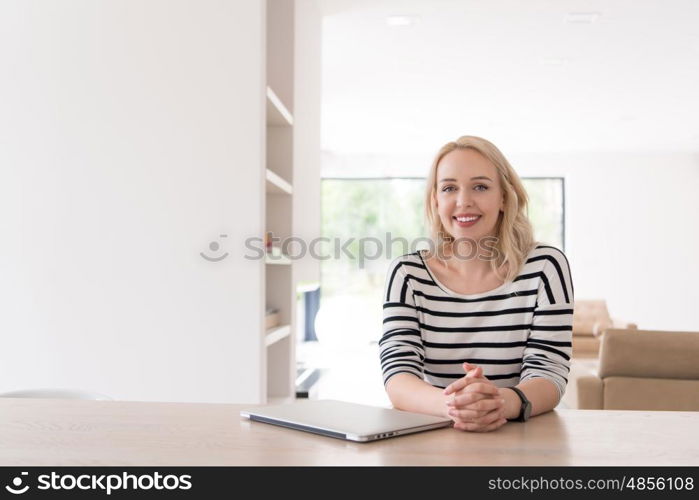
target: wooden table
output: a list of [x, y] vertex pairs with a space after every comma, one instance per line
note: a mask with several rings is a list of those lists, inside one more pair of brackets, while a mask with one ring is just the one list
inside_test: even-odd
[[17, 399], [0, 399], [0, 465], [59, 466], [75, 465], [162, 466], [191, 465], [556, 465], [699, 465], [699, 412], [657, 412], [560, 410], [536, 417], [526, 423], [509, 423], [494, 433], [467, 433], [448, 428], [369, 443], [353, 443], [241, 419], [238, 412], [247, 405]]

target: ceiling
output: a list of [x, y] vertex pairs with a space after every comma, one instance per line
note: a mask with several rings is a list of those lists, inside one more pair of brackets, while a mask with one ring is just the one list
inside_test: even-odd
[[[509, 152], [631, 151], [699, 152], [699, 1], [693, 0], [423, 0], [319, 0], [323, 15], [322, 148], [331, 153], [432, 153], [446, 142], [462, 135], [481, 135]], [[410, 26], [388, 27], [387, 16], [410, 16], [415, 21]]]

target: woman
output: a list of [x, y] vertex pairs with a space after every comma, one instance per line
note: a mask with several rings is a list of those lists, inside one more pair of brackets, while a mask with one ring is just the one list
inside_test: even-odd
[[510, 420], [522, 420], [554, 409], [565, 390], [571, 352], [573, 304], [573, 287], [567, 259], [559, 249], [535, 243], [527, 214], [527, 195], [519, 178], [501, 152], [486, 139], [465, 136], [442, 147], [432, 164], [427, 183], [426, 213], [436, 251], [424, 251], [402, 256], [391, 262], [386, 280], [383, 335], [379, 344], [385, 388], [394, 406], [398, 409], [445, 416], [452, 419], [456, 429], [483, 432], [496, 430]]

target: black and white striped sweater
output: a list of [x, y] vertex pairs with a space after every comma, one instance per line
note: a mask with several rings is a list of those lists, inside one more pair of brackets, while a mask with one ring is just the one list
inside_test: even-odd
[[383, 334], [379, 344], [384, 384], [394, 375], [402, 372], [411, 373], [437, 387], [444, 387], [465, 374], [460, 363], [467, 362], [481, 366], [486, 377], [499, 387], [507, 387], [535, 377], [544, 377], [555, 383], [561, 397], [566, 385], [572, 348], [573, 288], [569, 266], [565, 255], [557, 248], [537, 245], [529, 254], [517, 278], [485, 293], [465, 295], [453, 292], [437, 281], [427, 267], [420, 252], [405, 255], [394, 260], [389, 267], [385, 290]]

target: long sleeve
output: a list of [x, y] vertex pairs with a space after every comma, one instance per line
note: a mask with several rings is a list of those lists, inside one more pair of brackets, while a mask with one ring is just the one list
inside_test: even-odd
[[559, 400], [565, 390], [570, 364], [570, 357], [572, 353], [572, 325], [574, 304], [572, 278], [567, 260], [563, 253], [551, 247], [542, 247], [542, 254], [529, 261], [538, 260], [544, 261], [531, 330], [524, 350], [521, 374], [521, 381], [537, 377], [547, 378], [555, 384], [559, 392]]
[[416, 307], [412, 289], [403, 263], [400, 257], [391, 263], [388, 270], [384, 292], [383, 319], [383, 333], [379, 345], [379, 353], [383, 375], [384, 385], [394, 375], [398, 373], [409, 373], [423, 379], [425, 353], [421, 338]]

